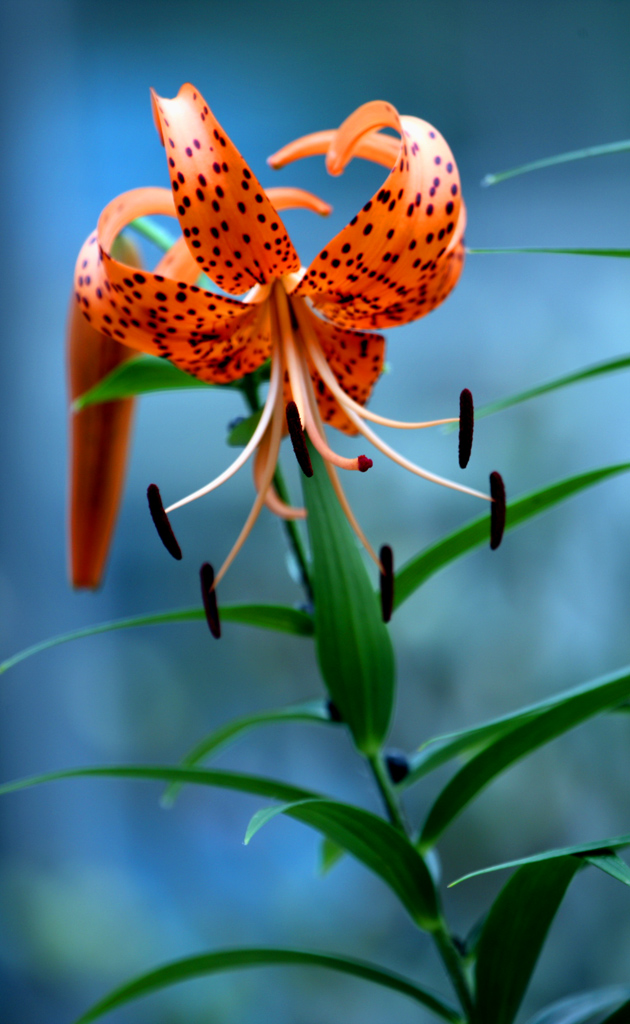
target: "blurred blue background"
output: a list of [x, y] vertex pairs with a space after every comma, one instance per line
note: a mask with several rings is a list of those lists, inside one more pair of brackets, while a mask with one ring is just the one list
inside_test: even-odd
[[[65, 578], [66, 424], [64, 323], [75, 256], [105, 203], [126, 188], [169, 182], [149, 107], [149, 85], [172, 97], [185, 80], [195, 83], [263, 183], [308, 187], [335, 205], [328, 222], [304, 212], [287, 213], [286, 223], [305, 264], [381, 184], [383, 170], [356, 162], [338, 179], [328, 178], [319, 157], [273, 174], [265, 156], [299, 134], [337, 125], [360, 103], [380, 97], [439, 126], [456, 154], [469, 213], [468, 245], [628, 246], [630, 235], [629, 155], [567, 165], [482, 190], [482, 175], [546, 155], [630, 136], [630, 4], [625, 0], [506, 3], [465, 0], [268, 2], [5, 0], [0, 17], [3, 140], [1, 405], [3, 478], [0, 637], [2, 657], [50, 635], [104, 619], [198, 604], [198, 563], [222, 561], [253, 498], [247, 469], [220, 491], [178, 513], [174, 524], [186, 558], [177, 564], [163, 551], [147, 516], [145, 488], [154, 479], [170, 501], [210, 480], [231, 457], [223, 442], [227, 422], [242, 412], [237, 394], [150, 395], [139, 406], [128, 483], [105, 584], [98, 594], [72, 593]], [[324, 881], [316, 876], [317, 838], [297, 823], [278, 819], [245, 849], [245, 824], [261, 801], [208, 790], [186, 791], [170, 813], [160, 809], [157, 785], [82, 779], [5, 797], [0, 805], [0, 1017], [4, 1024], [65, 1024], [114, 984], [161, 961], [224, 945], [296, 945], [372, 958], [445, 990], [446, 983], [425, 936], [416, 934], [389, 892], [359, 866], [344, 861]], [[392, 743], [410, 750], [431, 735], [469, 725], [620, 667], [630, 660], [629, 484], [622, 476], [508, 536], [499, 553], [480, 550], [429, 582], [393, 619], [401, 688]], [[235, 715], [322, 694], [310, 642], [227, 625], [218, 645], [200, 623], [94, 637], [35, 657], [1, 678], [0, 757], [3, 779], [84, 763], [174, 762], [206, 732]], [[470, 256], [461, 283], [447, 303], [427, 319], [389, 333], [389, 372], [378, 385], [372, 406], [384, 414], [412, 419], [450, 415], [465, 385], [481, 403], [629, 349], [630, 295], [628, 261], [531, 256]], [[554, 845], [598, 839], [629, 831], [628, 717], [593, 722], [515, 767], [476, 801], [440, 846], [445, 877]], [[619, 373], [480, 421], [466, 482], [484, 489], [491, 469], [501, 469], [512, 496], [581, 470], [628, 459], [628, 376]], [[274, 969], [193, 982], [131, 1006], [114, 1017], [122, 1023], [189, 1024], [375, 1024], [426, 1020], [412, 1003], [356, 981], [294, 969]], [[629, 980], [630, 893], [609, 878], [589, 870], [576, 879], [555, 923], [525, 1006], [525, 1012], [577, 989]], [[371, 474], [348, 482], [348, 493], [373, 544], [392, 543], [398, 563], [480, 511], [474, 500], [432, 487], [379, 457]], [[378, 808], [369, 780], [342, 731], [283, 725], [250, 736], [221, 758], [222, 765], [281, 777]], [[286, 569], [282, 529], [267, 511], [220, 589], [221, 601], [301, 601]], [[469, 882], [445, 896], [455, 926], [465, 933], [504, 880], [498, 876]], [[400, 448], [434, 471], [458, 477], [454, 435], [396, 437]], [[419, 821], [444, 774], [410, 794], [409, 813]], [[290, 458], [285, 464], [294, 492], [299, 483]]]

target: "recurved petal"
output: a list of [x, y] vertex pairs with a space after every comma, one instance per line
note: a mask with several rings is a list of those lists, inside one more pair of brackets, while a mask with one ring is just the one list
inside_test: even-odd
[[[134, 404], [133, 398], [90, 406], [70, 413], [70, 462], [69, 525], [70, 537], [69, 568], [72, 584], [78, 588], [96, 588], [101, 581], [123, 489]], [[69, 392], [72, 401], [97, 383], [117, 366], [136, 354], [133, 350], [99, 333], [86, 320], [73, 296], [69, 312], [67, 340], [67, 360]], [[133, 259], [133, 253], [127, 253], [128, 258]]]
[[[141, 271], [114, 258], [109, 251], [115, 237], [133, 218], [149, 214], [173, 214], [173, 200], [167, 189], [138, 189], [120, 196], [106, 207], [99, 220], [98, 230], [84, 244], [77, 262], [75, 278], [77, 299], [85, 316], [99, 332], [138, 350], [170, 359], [174, 364], [203, 380], [224, 383], [241, 377], [266, 359], [268, 354], [259, 343], [245, 354], [245, 332], [256, 317], [256, 307], [203, 289], [192, 283], [197, 277], [197, 268], [180, 242], [164, 257], [155, 272]], [[174, 280], [160, 271], [169, 269], [179, 276]]]
[[[351, 331], [325, 321], [311, 312], [305, 302], [303, 307], [330, 367], [342, 388], [352, 399], [362, 405], [367, 403], [375, 384], [382, 372], [385, 354], [385, 339], [379, 334]], [[350, 436], [358, 432], [322, 380], [310, 359], [308, 359], [309, 369], [322, 420]]]
[[245, 293], [255, 282], [263, 284], [299, 269], [300, 263], [280, 217], [249, 167], [217, 121], [201, 95], [191, 84], [185, 84], [174, 99], [165, 99], [152, 92], [154, 114], [167, 155], [177, 215], [193, 257], [201, 269], [224, 290], [234, 294]]
[[[391, 105], [378, 102], [361, 108], [343, 124], [329, 146], [329, 161], [334, 172], [339, 172], [356, 152], [361, 139], [383, 125], [396, 126], [401, 136], [397, 159], [384, 185], [342, 231], [315, 258], [295, 291], [295, 295], [309, 295], [326, 316], [342, 326], [362, 328], [391, 326], [421, 317], [446, 296], [445, 288], [435, 288], [435, 282], [442, 279], [442, 271], [460, 245], [465, 221], [458, 171], [450, 149], [438, 131], [426, 122], [414, 117], [400, 117]], [[456, 280], [449, 270], [447, 281]]]

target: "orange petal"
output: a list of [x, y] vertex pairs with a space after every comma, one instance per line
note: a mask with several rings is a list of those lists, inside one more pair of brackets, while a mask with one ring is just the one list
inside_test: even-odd
[[343, 230], [315, 258], [294, 294], [309, 295], [326, 316], [342, 326], [359, 328], [391, 326], [421, 317], [445, 298], [459, 275], [444, 271], [446, 264], [457, 260], [453, 255], [461, 243], [465, 222], [465, 210], [461, 200], [459, 175], [451, 151], [439, 132], [425, 121], [412, 117], [399, 117], [391, 105], [379, 103], [366, 105], [348, 119], [332, 139], [329, 149], [329, 160], [333, 170], [340, 170], [354, 153], [360, 139], [384, 124], [397, 124], [401, 139], [395, 165], [383, 186]]
[[[95, 589], [101, 581], [122, 494], [134, 405], [134, 399], [125, 399], [91, 406], [70, 414], [70, 574], [73, 587]], [[68, 379], [71, 402], [95, 385], [117, 366], [134, 355], [134, 350], [102, 335], [87, 322], [73, 296], [69, 312], [67, 342]]]
[[[337, 130], [326, 130], [305, 136], [287, 145], [268, 158], [269, 165], [275, 169], [280, 169], [297, 159], [315, 155], [324, 155], [328, 153], [331, 144], [337, 134]], [[393, 137], [380, 134], [376, 130], [361, 137], [356, 143], [352, 155], [383, 165], [389, 169], [393, 164], [397, 156], [399, 148], [399, 141]]]
[[[87, 240], [77, 262], [75, 280], [78, 300], [87, 319], [102, 333], [141, 351], [169, 358], [174, 364], [202, 380], [224, 383], [237, 379], [261, 365], [269, 355], [269, 343], [258, 337], [248, 349], [247, 327], [255, 321], [257, 307], [206, 291], [191, 283], [197, 277], [197, 270], [183, 244], [178, 243], [166, 254], [154, 273], [139, 270], [113, 258], [108, 252], [113, 240], [122, 228], [136, 217], [152, 213], [173, 213], [172, 197], [166, 189], [139, 189], [121, 195], [106, 207], [99, 220], [98, 232]], [[169, 268], [178, 275], [174, 280], [159, 271]]]
[[265, 190], [269, 199], [278, 210], [284, 209], [301, 208], [308, 209], [322, 216], [328, 216], [332, 211], [332, 207], [314, 194], [299, 188], [289, 187], [272, 187]]
[[256, 282], [263, 283], [299, 269], [300, 262], [279, 216], [252, 172], [209, 109], [200, 93], [191, 84], [184, 84], [175, 99], [163, 99], [152, 92], [154, 113], [167, 154], [175, 204], [182, 229], [197, 263], [221, 288], [233, 294], [242, 294]]
[[[301, 303], [300, 318], [307, 316], [319, 342], [328, 364], [344, 391], [359, 404], [365, 405], [383, 369], [385, 350], [385, 340], [381, 335], [349, 331], [327, 322], [312, 313], [306, 303]], [[324, 422], [349, 435], [355, 435], [357, 430], [326, 386], [309, 358], [308, 364], [320, 413]]]

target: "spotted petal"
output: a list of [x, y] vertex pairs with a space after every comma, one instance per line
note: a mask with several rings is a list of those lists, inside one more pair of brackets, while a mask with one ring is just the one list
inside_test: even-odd
[[396, 129], [401, 137], [396, 161], [385, 183], [359, 213], [314, 259], [294, 294], [309, 296], [326, 317], [347, 328], [387, 327], [421, 317], [441, 302], [456, 283], [463, 253], [465, 210], [461, 199], [459, 175], [452, 153], [440, 133], [427, 122], [398, 114], [392, 105], [378, 101], [365, 105], [348, 118], [333, 137], [329, 147], [327, 163], [332, 173], [339, 173], [360, 147], [361, 138], [372, 137], [376, 128], [388, 127]]
[[300, 262], [279, 215], [245, 161], [211, 112], [200, 93], [191, 84], [184, 84], [175, 99], [164, 99], [153, 93], [154, 115], [167, 154], [177, 214], [192, 254], [201, 269], [224, 290], [232, 294], [242, 294], [255, 283], [264, 284], [287, 273], [299, 270]]
[[[180, 242], [165, 256], [154, 272], [140, 271], [113, 258], [110, 252], [115, 237], [133, 218], [150, 214], [174, 214], [173, 199], [167, 189], [138, 189], [124, 194], [108, 205], [101, 215], [97, 231], [84, 244], [77, 262], [75, 284], [82, 311], [95, 329], [116, 340], [144, 352], [168, 358], [177, 366], [202, 380], [224, 384], [256, 369], [270, 354], [270, 339], [263, 326], [256, 326], [260, 307], [206, 291], [194, 284], [199, 272], [185, 245]], [[174, 280], [162, 271], [178, 274]], [[254, 329], [257, 337], [250, 339]]]

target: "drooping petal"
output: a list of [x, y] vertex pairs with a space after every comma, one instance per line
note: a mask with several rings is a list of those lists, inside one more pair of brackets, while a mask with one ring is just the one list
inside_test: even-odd
[[378, 101], [358, 109], [332, 137], [327, 157], [333, 173], [339, 173], [356, 152], [362, 138], [369, 137], [377, 127], [396, 127], [401, 137], [394, 166], [383, 186], [342, 231], [315, 258], [293, 294], [310, 296], [326, 317], [345, 327], [365, 328], [390, 326], [422, 317], [444, 299], [459, 277], [454, 266], [445, 271], [446, 264], [461, 263], [465, 210], [461, 200], [459, 175], [452, 153], [440, 133], [428, 123], [413, 117], [400, 117], [391, 105]]
[[184, 84], [175, 99], [164, 99], [152, 93], [154, 114], [167, 155], [177, 215], [193, 256], [201, 269], [224, 290], [234, 294], [242, 294], [256, 282], [263, 284], [286, 273], [298, 271], [300, 263], [280, 217], [250, 169], [208, 107], [200, 93], [191, 84]]
[[[183, 370], [209, 382], [226, 383], [252, 371], [269, 357], [269, 333], [259, 332], [250, 347], [249, 329], [257, 319], [257, 307], [207, 291], [192, 283], [198, 275], [197, 268], [180, 241], [165, 255], [153, 273], [136, 269], [113, 258], [109, 252], [114, 239], [132, 219], [148, 214], [173, 214], [173, 198], [166, 189], [138, 189], [124, 194], [108, 205], [101, 215], [97, 231], [84, 244], [77, 262], [75, 281], [78, 300], [87, 319], [102, 333], [141, 351], [167, 358]], [[169, 269], [178, 276], [174, 279], [165, 275]]]
[[[337, 130], [327, 130], [308, 135], [294, 141], [281, 149], [268, 158], [268, 164], [275, 169], [280, 169], [297, 159], [317, 155], [327, 155], [330, 146], [337, 134]], [[389, 169], [398, 155], [399, 141], [391, 136], [382, 135], [378, 131], [373, 131], [357, 140], [352, 155], [383, 165]], [[342, 173], [332, 171], [329, 167], [329, 173]]]
[[[70, 413], [70, 435], [69, 528], [70, 532], [69, 571], [73, 587], [95, 589], [101, 581], [121, 498], [124, 480], [135, 399], [125, 399], [95, 405]], [[121, 363], [135, 355], [135, 351], [101, 334], [86, 320], [73, 296], [68, 321], [67, 354], [69, 395], [71, 402], [96, 384]], [[125, 257], [140, 265], [127, 242]]]
[[[293, 299], [301, 334], [313, 330], [329, 366], [345, 393], [361, 405], [365, 405], [377, 380], [382, 373], [385, 353], [385, 340], [381, 335], [347, 330], [323, 320], [312, 312], [304, 300]], [[321, 416], [324, 422], [350, 435], [357, 434], [357, 428], [347, 416], [322, 380], [311, 359], [307, 357], [308, 366]]]

